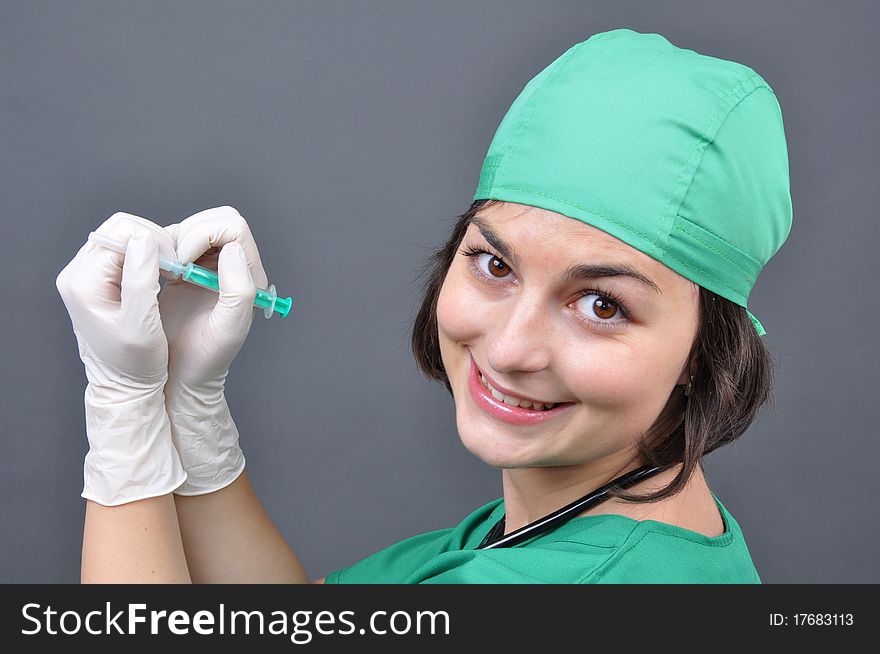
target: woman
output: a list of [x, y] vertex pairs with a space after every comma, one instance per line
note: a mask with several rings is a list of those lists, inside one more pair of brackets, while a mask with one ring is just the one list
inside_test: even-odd
[[[502, 471], [503, 497], [480, 507], [455, 527], [415, 536], [327, 576], [328, 582], [443, 583], [761, 583], [738, 523], [709, 488], [701, 470], [702, 456], [742, 435], [770, 395], [772, 361], [760, 339], [764, 328], [745, 307], [756, 276], [787, 237], [791, 224], [787, 152], [778, 102], [766, 81], [747, 67], [675, 47], [661, 36], [621, 29], [599, 34], [569, 49], [527, 84], [502, 121], [489, 148], [473, 203], [432, 259], [411, 341], [420, 370], [444, 384], [455, 399], [458, 433], [469, 452]], [[117, 213], [97, 230], [129, 242], [125, 256], [87, 244], [58, 277], [57, 286], [69, 310], [87, 374], [86, 413], [90, 450], [84, 466], [86, 510], [82, 575], [83, 581], [306, 582], [309, 578], [254, 496], [223, 391], [226, 375], [250, 328], [255, 287], [268, 286], [256, 245], [244, 219], [230, 206], [205, 211], [164, 229], [142, 218]], [[220, 298], [169, 279], [159, 298], [157, 254], [218, 267]], [[559, 521], [543, 521], [567, 506]]]

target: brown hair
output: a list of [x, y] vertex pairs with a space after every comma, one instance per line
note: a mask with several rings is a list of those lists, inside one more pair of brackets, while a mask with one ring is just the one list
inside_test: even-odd
[[[732, 442], [745, 432], [765, 403], [776, 404], [772, 394], [773, 360], [744, 308], [699, 286], [699, 328], [688, 359], [694, 378], [690, 397], [684, 396], [684, 386], [679, 386], [667, 406], [649, 430], [638, 439], [637, 448], [640, 458], [649, 466], [683, 465], [679, 473], [666, 487], [652, 494], [636, 495], [618, 489], [608, 494], [630, 502], [655, 502], [680, 492], [705, 455], [722, 446]], [[422, 286], [421, 305], [412, 325], [411, 346], [418, 368], [429, 379], [442, 382], [451, 395], [452, 391], [441, 357], [436, 312], [440, 289], [470, 222], [480, 209], [497, 204], [499, 200], [478, 200], [464, 213], [458, 216], [447, 241], [426, 260], [419, 277], [426, 277]]]

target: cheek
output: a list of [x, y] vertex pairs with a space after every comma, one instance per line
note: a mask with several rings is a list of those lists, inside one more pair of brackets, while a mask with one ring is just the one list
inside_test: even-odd
[[599, 343], [585, 348], [576, 368], [567, 377], [577, 380], [575, 391], [585, 404], [598, 408], [603, 407], [616, 411], [628, 406], [631, 410], [646, 410], [650, 414], [657, 404], [662, 406], [668, 393], [665, 389], [670, 385], [668, 364], [664, 363], [653, 348], [635, 347], [609, 341], [603, 344]]
[[436, 313], [441, 340], [445, 338], [455, 341], [464, 342], [470, 341], [481, 333], [481, 325], [485, 325], [481, 311], [481, 306], [485, 309], [471, 286], [461, 277], [461, 273], [453, 266], [448, 273], [438, 296]]

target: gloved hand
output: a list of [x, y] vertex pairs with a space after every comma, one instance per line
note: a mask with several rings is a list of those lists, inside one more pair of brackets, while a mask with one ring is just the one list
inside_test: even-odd
[[171, 421], [173, 438], [188, 476], [186, 482], [175, 491], [180, 495], [200, 495], [219, 490], [233, 482], [244, 469], [245, 459], [239, 444], [239, 434], [224, 396], [225, 382], [231, 364], [246, 339], [253, 321], [254, 300], [257, 287], [265, 288], [269, 285], [255, 242], [245, 219], [232, 207], [224, 206], [203, 211], [165, 229], [174, 242], [178, 259], [184, 263], [192, 262], [218, 272], [220, 295], [181, 281], [167, 282], [160, 296], [161, 317], [170, 347], [169, 378], [166, 388], [166, 407]]
[[175, 257], [173, 240], [161, 227], [150, 221], [126, 213], [115, 213], [95, 231], [129, 244], [124, 255], [88, 241], [56, 278], [56, 286], [69, 313], [88, 381], [85, 393], [86, 429], [90, 448], [85, 458], [83, 497], [108, 506], [112, 506], [169, 493], [184, 482], [186, 474], [172, 442], [170, 424], [165, 408], [163, 390], [167, 379], [168, 349], [158, 310], [159, 275], [158, 255]]

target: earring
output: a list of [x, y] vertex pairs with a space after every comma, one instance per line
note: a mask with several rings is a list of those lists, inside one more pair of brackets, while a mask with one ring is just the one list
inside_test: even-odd
[[690, 379], [685, 389], [684, 394], [686, 396], [690, 396], [692, 391], [692, 383], [695, 378], [695, 376], [690, 376]]

